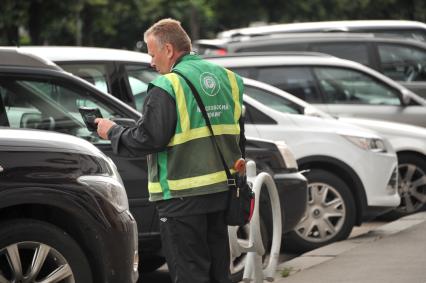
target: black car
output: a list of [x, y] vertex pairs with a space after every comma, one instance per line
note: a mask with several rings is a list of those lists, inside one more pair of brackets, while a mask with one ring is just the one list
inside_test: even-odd
[[300, 51], [306, 51], [319, 52], [328, 54], [360, 63], [378, 71], [398, 82], [422, 97], [426, 99], [426, 42], [410, 39], [406, 39], [394, 37], [379, 37], [372, 34], [334, 33], [289, 33], [287, 34], [271, 35], [259, 36], [244, 40], [242, 38], [232, 39], [224, 39], [202, 40], [198, 41], [197, 46], [200, 51], [214, 53], [221, 55], [228, 53], [255, 52]]
[[[137, 267], [137, 232], [136, 223], [128, 208], [126, 192], [113, 162], [89, 142], [67, 135], [37, 130], [12, 129], [0, 127], [0, 282], [74, 282], [89, 283], [93, 282], [128, 283], [136, 282], [138, 276]], [[0, 120], [4, 122], [7, 118], [3, 105], [0, 109]]]
[[[138, 224], [140, 264], [141, 271], [153, 271], [164, 263], [161, 251], [158, 217], [153, 205], [148, 199], [146, 157], [127, 157], [117, 156], [113, 154], [110, 142], [99, 138], [96, 133], [88, 131], [78, 110], [82, 106], [99, 108], [103, 117], [112, 119], [121, 124], [132, 125], [140, 117], [140, 113], [118, 99], [100, 91], [91, 84], [77, 77], [63, 71], [55, 65], [47, 63], [33, 57], [21, 53], [19, 49], [0, 49], [0, 94], [5, 105], [7, 120], [0, 120], [1, 125], [17, 128], [41, 128], [70, 134], [90, 141], [113, 160], [117, 166], [124, 183], [130, 203], [130, 209]], [[248, 157], [256, 161], [258, 169], [272, 173], [279, 190], [283, 219], [283, 226], [284, 232], [291, 231], [299, 221], [305, 212], [307, 199], [307, 186], [305, 177], [297, 172], [297, 165], [294, 160], [290, 160], [291, 153], [273, 142], [252, 139], [248, 139], [246, 149]], [[268, 209], [263, 209], [264, 232], [268, 233], [272, 230]], [[120, 72], [114, 72], [112, 85], [123, 85], [124, 78]], [[240, 259], [234, 259], [235, 266], [235, 272], [241, 271]], [[267, 206], [267, 196], [261, 198], [262, 206]], [[243, 232], [240, 237], [248, 237]], [[144, 69], [149, 67], [144, 63]]]

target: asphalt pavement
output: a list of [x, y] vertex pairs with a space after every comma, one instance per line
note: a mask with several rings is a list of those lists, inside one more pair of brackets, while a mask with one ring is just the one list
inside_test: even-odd
[[274, 282], [283, 283], [304, 283], [308, 282], [315, 283], [356, 283], [426, 283], [426, 212], [420, 212], [375, 228], [366, 233], [341, 242], [337, 242], [301, 255], [295, 258], [280, 264], [277, 271]]
[[[274, 282], [283, 283], [336, 283], [426, 283], [426, 212], [421, 212], [387, 223], [381, 222], [365, 223], [360, 227], [356, 227], [348, 240], [334, 243], [298, 256], [284, 254], [275, 276]], [[167, 268], [165, 265], [154, 273], [143, 275], [138, 282], [171, 283]], [[282, 273], [288, 274], [283, 278]]]

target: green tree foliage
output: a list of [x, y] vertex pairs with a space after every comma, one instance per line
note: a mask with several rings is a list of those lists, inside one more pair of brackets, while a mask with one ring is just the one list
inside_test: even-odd
[[203, 37], [214, 37], [218, 31], [233, 28], [247, 26], [255, 22], [278, 23], [331, 20], [374, 19], [400, 19], [426, 21], [426, 0], [260, 0], [174, 0], [60, 0], [0, 0], [0, 44], [5, 45], [34, 44], [99, 46], [130, 49], [135, 49], [137, 42], [143, 41], [143, 32], [153, 23], [161, 18], [170, 17], [180, 20], [183, 26], [189, 33], [192, 39]]
[[19, 45], [19, 27], [25, 24], [27, 20], [27, 15], [26, 11], [28, 10], [28, 1], [22, 0], [0, 0], [0, 44]]

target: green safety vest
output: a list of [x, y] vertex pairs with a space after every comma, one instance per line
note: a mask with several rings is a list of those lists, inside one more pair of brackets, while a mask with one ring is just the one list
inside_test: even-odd
[[[219, 192], [228, 190], [227, 177], [220, 159], [219, 155], [210, 138], [210, 132], [200, 111], [196, 101], [188, 85], [178, 74], [172, 73], [160, 76], [150, 83], [148, 90], [155, 86], [162, 88], [176, 101], [177, 123], [174, 135], [165, 150], [148, 156], [148, 188], [151, 201], [164, 200], [172, 198], [207, 194]], [[190, 80], [199, 93], [208, 113], [216, 139], [224, 156], [225, 161], [233, 173], [233, 163], [242, 156], [239, 146], [240, 131], [239, 120], [241, 115], [243, 84], [242, 79], [235, 73], [206, 61], [195, 55], [187, 55], [173, 68]]]

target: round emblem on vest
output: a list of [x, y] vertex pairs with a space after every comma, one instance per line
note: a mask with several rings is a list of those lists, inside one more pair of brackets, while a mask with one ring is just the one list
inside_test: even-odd
[[213, 74], [209, 72], [205, 72], [200, 75], [200, 82], [203, 92], [209, 96], [215, 96], [219, 91], [220, 90], [220, 86], [218, 78]]

